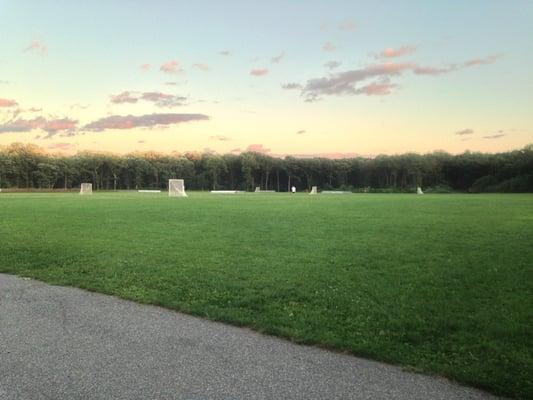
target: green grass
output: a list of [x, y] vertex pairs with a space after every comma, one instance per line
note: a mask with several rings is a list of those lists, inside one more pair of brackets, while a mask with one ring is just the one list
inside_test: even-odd
[[533, 397], [533, 195], [328, 195], [247, 194], [228, 196], [191, 193], [187, 199], [136, 193], [99, 193], [87, 198], [74, 194], [4, 194], [0, 194], [0, 272], [19, 274], [56, 284], [76, 286], [253, 328], [264, 332], [405, 366], [416, 371], [447, 376], [458, 381], [515, 397]]

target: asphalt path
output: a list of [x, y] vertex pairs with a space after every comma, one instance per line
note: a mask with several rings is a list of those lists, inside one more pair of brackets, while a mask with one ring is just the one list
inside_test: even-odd
[[406, 372], [397, 367], [307, 346], [297, 345], [285, 340], [267, 336], [245, 329], [205, 320], [159, 307], [144, 305], [74, 288], [56, 286], [0, 273], [0, 400], [69, 399], [304, 399], [493, 399], [497, 398], [480, 391], [460, 386], [444, 379]]

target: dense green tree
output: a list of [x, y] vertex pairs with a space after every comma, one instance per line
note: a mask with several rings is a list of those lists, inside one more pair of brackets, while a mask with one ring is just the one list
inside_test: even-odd
[[163, 154], [154, 152], [133, 153], [122, 156], [107, 153], [81, 152], [72, 156], [58, 156], [49, 154], [37, 146], [18, 143], [0, 147], [0, 188], [18, 188], [65, 189], [78, 188], [82, 182], [92, 182], [94, 190], [110, 190], [151, 188], [166, 189], [170, 178], [185, 178], [187, 188], [192, 190], [225, 189], [252, 190], [257, 186], [286, 192], [293, 185], [300, 190], [307, 190], [315, 185], [322, 189], [335, 189], [365, 191], [398, 191], [413, 192], [418, 185], [430, 191], [513, 192], [533, 192], [533, 144], [519, 150], [493, 154], [466, 152], [462, 154], [453, 155], [440, 151], [422, 155], [411, 153], [396, 155], [382, 155], [372, 158], [357, 157], [348, 159], [306, 158], [287, 157], [277, 158], [266, 154], [250, 152], [221, 155], [210, 153]]

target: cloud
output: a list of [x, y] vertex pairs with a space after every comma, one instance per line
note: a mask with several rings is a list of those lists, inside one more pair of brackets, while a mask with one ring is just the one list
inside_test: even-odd
[[163, 73], [173, 74], [178, 72], [182, 70], [181, 69], [179, 62], [175, 60], [171, 60], [164, 63], [160, 66], [160, 71], [165, 72]]
[[181, 106], [186, 103], [187, 98], [182, 96], [167, 94], [159, 92], [145, 92], [138, 94], [133, 94], [129, 91], [125, 91], [117, 95], [110, 96], [111, 102], [117, 104], [132, 103], [136, 103], [140, 100], [146, 101], [154, 103], [158, 107], [170, 107]]
[[323, 66], [331, 70], [336, 68], [340, 66], [342, 63], [338, 61], [329, 61], [325, 63], [324, 62]]
[[356, 89], [355, 94], [363, 94], [369, 96], [375, 95], [380, 96], [389, 95], [393, 88], [397, 87], [397, 85], [390, 83], [390, 79], [382, 79], [384, 80], [371, 83], [360, 88]]
[[451, 65], [447, 67], [423, 67], [418, 66], [413, 69], [413, 72], [418, 75], [439, 75], [451, 72], [457, 69], [456, 65]]
[[0, 84], [9, 84], [10, 82], [11, 81], [4, 80], [0, 80]]
[[117, 95], [111, 95], [110, 98], [111, 103], [117, 104], [132, 103], [136, 103], [138, 102], [138, 98], [131, 95], [129, 91], [125, 91]]
[[158, 107], [170, 107], [181, 106], [185, 104], [188, 98], [182, 96], [167, 94], [159, 92], [144, 92], [141, 96], [141, 100], [152, 102]]
[[35, 52], [43, 56], [47, 55], [48, 51], [47, 47], [43, 42], [38, 40], [33, 40], [27, 47], [23, 49], [23, 52], [27, 52], [32, 51], [30, 52]]
[[139, 67], [142, 71], [146, 72], [147, 71], [151, 68], [151, 65], [146, 63], [146, 64], [139, 65], [141, 66]]
[[266, 154], [271, 152], [271, 149], [267, 148], [265, 148], [263, 144], [250, 144], [246, 149], [246, 151], [259, 153]]
[[463, 66], [468, 67], [470, 66], [483, 65], [491, 64], [497, 61], [500, 58], [504, 56], [501, 54], [497, 54], [495, 55], [491, 55], [484, 58], [475, 58], [467, 61], [463, 63]]
[[269, 70], [265, 68], [261, 68], [257, 69], [253, 69], [250, 71], [250, 75], [255, 76], [264, 76], [268, 74], [269, 72]]
[[170, 81], [168, 82], [163, 83], [168, 86], [177, 86], [177, 84], [179, 83]]
[[285, 57], [285, 53], [283, 52], [277, 56], [271, 58], [271, 62], [275, 64], [276, 64], [280, 63], [283, 58]]
[[41, 108], [32, 107], [26, 110], [29, 112], [33, 112], [33, 113], [37, 112], [41, 112], [42, 110], [42, 108]]
[[146, 140], [138, 140], [137, 143], [142, 144], [146, 142]]
[[[385, 62], [371, 65], [358, 69], [341, 72], [332, 73], [328, 76], [319, 78], [309, 79], [301, 89], [301, 95], [307, 103], [319, 100], [321, 96], [330, 95], [358, 95], [362, 94], [369, 95], [389, 95], [397, 85], [390, 82], [389, 78], [401, 75], [405, 72], [411, 72], [417, 75], [440, 75], [471, 66], [490, 63], [497, 59], [497, 56], [490, 56], [485, 58], [470, 60], [462, 64], [453, 64], [443, 67], [432, 67], [420, 66], [416, 64], [407, 62], [403, 63]], [[292, 85], [286, 84], [281, 86], [286, 89], [300, 89], [296, 84]], [[363, 82], [372, 78], [376, 78], [375, 82], [368, 84], [363, 84]]]
[[455, 132], [456, 135], [462, 135], [460, 136], [466, 135], [470, 135], [474, 133], [474, 130], [469, 128], [468, 128], [466, 129], [465, 129]]
[[150, 114], [138, 116], [128, 115], [126, 116], [114, 115], [96, 120], [84, 126], [82, 130], [95, 131], [101, 131], [109, 129], [131, 129], [139, 127], [143, 127], [166, 126], [183, 123], [195, 121], [209, 120], [209, 116], [202, 114], [186, 114], [169, 113], [165, 114]]
[[13, 107], [18, 106], [18, 104], [15, 100], [9, 99], [0, 98], [0, 107]]
[[414, 46], [403, 46], [401, 47], [396, 49], [392, 48], [388, 48], [384, 50], [377, 55], [376, 54], [376, 58], [393, 58], [402, 56], [413, 53], [416, 49]]
[[31, 119], [25, 119], [21, 118], [0, 124], [0, 133], [5, 133], [28, 132], [37, 129], [41, 129], [48, 133], [48, 134], [45, 138], [51, 137], [60, 131], [68, 131], [76, 129], [78, 121], [67, 118], [57, 119], [47, 119], [43, 117], [38, 117]]
[[301, 84], [292, 82], [290, 83], [283, 84], [280, 86], [284, 89], [289, 90], [302, 89], [303, 87]]
[[75, 145], [71, 143], [64, 142], [61, 142], [57, 143], [53, 143], [47, 146], [48, 149], [55, 150], [69, 150], [75, 147]]
[[483, 139], [496, 139], [506, 136], [506, 134], [500, 133], [501, 134], [497, 134], [491, 135], [483, 136]]
[[207, 64], [197, 63], [195, 64], [193, 64], [192, 67], [198, 70], [204, 71], [209, 71], [210, 69], [210, 68]]
[[343, 31], [350, 32], [352, 32], [356, 30], [356, 26], [354, 22], [350, 20], [346, 20], [342, 22], [341, 22], [339, 26], [339, 29]]
[[210, 137], [210, 140], [221, 141], [229, 141], [232, 139], [226, 136], [220, 135], [215, 135]]
[[229, 50], [222, 50], [221, 51], [220, 50], [218, 54], [220, 55], [227, 56], [233, 55], [231, 54], [233, 53]]
[[242, 152], [241, 148], [235, 148], [231, 150], [230, 153], [235, 154], [240, 154]]
[[72, 110], [77, 109], [86, 109], [90, 106], [87, 104], [88, 105], [84, 105], [79, 103], [75, 103], [70, 106], [71, 111]]
[[322, 46], [322, 50], [326, 52], [332, 52], [336, 50], [336, 46], [332, 43], [331, 42], [327, 42]]
[[421, 75], [439, 75], [455, 71], [474, 66], [484, 65], [491, 64], [497, 61], [497, 60], [503, 56], [501, 55], [491, 55], [484, 58], [476, 58], [468, 60], [459, 65], [455, 64], [451, 64], [445, 67], [424, 67], [418, 66], [412, 71], [416, 74]]
[[296, 133], [296, 134], [301, 135], [306, 133], [306, 130], [298, 130]]
[[[301, 92], [306, 101], [310, 102], [318, 100], [322, 95], [353, 95], [364, 94], [368, 95], [375, 94], [388, 94], [394, 86], [383, 79], [402, 74], [405, 71], [412, 69], [414, 65], [410, 63], [382, 63], [384, 64], [371, 65], [361, 69], [347, 71], [333, 74], [328, 77], [318, 78], [308, 80]], [[369, 78], [381, 78], [381, 81], [364, 86], [361, 89], [356, 87], [357, 84]]]

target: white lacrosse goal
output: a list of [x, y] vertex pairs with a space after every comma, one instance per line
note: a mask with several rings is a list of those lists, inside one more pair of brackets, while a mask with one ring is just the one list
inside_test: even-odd
[[185, 191], [184, 180], [182, 179], [169, 179], [168, 189], [168, 193], [169, 197], [187, 197], [187, 195]]
[[80, 195], [92, 195], [92, 183], [81, 183], [80, 191]]
[[317, 186], [312, 186], [312, 188], [310, 192], [308, 193], [311, 194], [316, 194], [318, 193], [317, 188]]

